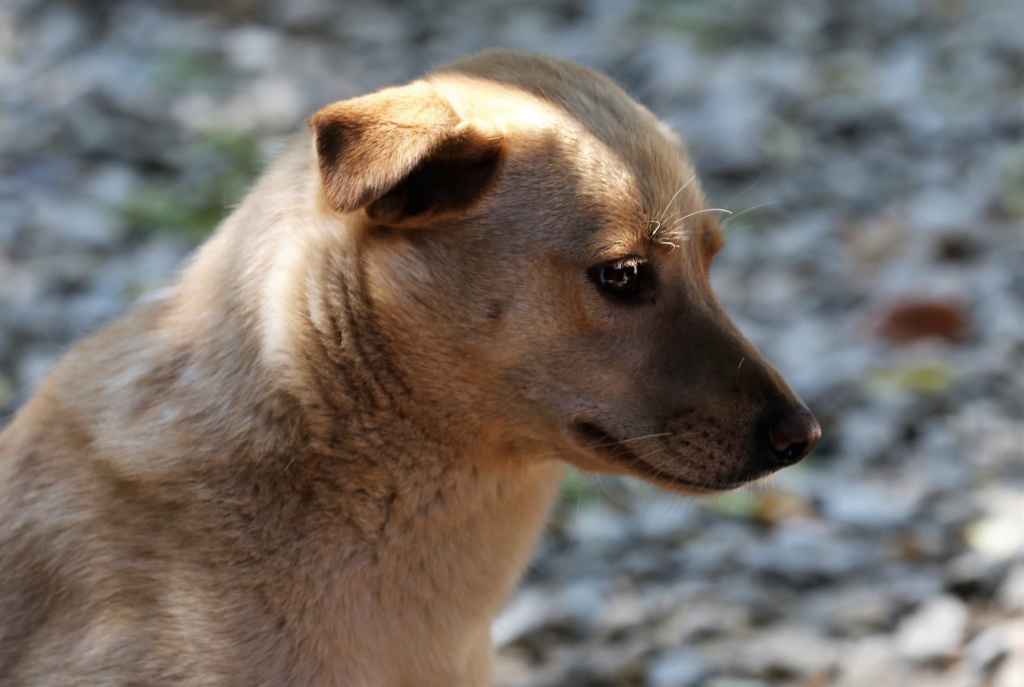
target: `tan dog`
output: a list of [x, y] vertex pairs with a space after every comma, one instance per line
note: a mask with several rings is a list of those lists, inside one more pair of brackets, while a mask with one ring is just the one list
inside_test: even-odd
[[169, 295], [144, 303], [78, 345], [56, 368], [0, 437], [0, 685], [484, 686], [491, 672], [490, 623], [522, 571], [557, 491], [563, 459], [589, 470], [632, 474], [690, 494], [733, 488], [803, 458], [821, 433], [816, 422], [786, 384], [733, 327], [710, 291], [706, 270], [723, 241], [679, 142], [608, 79], [579, 66], [519, 52], [495, 51], [463, 59], [414, 83], [328, 106], [313, 116], [310, 128], [274, 165], [198, 254]]

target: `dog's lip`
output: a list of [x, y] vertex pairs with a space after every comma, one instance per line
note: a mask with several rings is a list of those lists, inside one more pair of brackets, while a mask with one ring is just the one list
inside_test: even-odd
[[578, 442], [589, 451], [597, 454], [605, 462], [611, 462], [642, 478], [654, 481], [695, 494], [710, 494], [732, 490], [748, 484], [751, 480], [729, 482], [697, 483], [665, 471], [647, 462], [628, 447], [624, 441], [618, 439], [595, 423], [590, 421], [581, 420], [573, 423], [572, 430]]
[[572, 424], [573, 433], [580, 444], [590, 451], [598, 453], [607, 460], [611, 458], [615, 462], [627, 468], [636, 465], [643, 465], [643, 461], [624, 443], [595, 423], [587, 421], [578, 421]]

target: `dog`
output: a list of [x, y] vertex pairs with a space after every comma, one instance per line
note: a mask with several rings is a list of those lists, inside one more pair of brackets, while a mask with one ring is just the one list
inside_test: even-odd
[[0, 682], [7, 687], [54, 685], [457, 687], [486, 685], [491, 673], [490, 625], [527, 563], [568, 462], [586, 471], [632, 475], [684, 494], [707, 494], [738, 487], [803, 459], [820, 437], [820, 427], [805, 405], [730, 321], [712, 294], [707, 272], [724, 239], [678, 138], [609, 79], [575, 64], [518, 51], [498, 50], [463, 58], [413, 82], [323, 107], [195, 256], [170, 291], [139, 304], [77, 345], [52, 371], [0, 436]]

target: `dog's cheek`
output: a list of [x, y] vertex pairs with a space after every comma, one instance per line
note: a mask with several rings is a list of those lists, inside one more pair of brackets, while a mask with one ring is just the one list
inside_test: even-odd
[[412, 236], [403, 231], [384, 231], [368, 239], [362, 249], [362, 287], [376, 327], [383, 332], [396, 363], [430, 388], [434, 397], [447, 397], [449, 405], [460, 405], [493, 389], [492, 379], [501, 368], [501, 362], [491, 353], [514, 350], [514, 344], [499, 345], [508, 323], [508, 308], [505, 294], [489, 294], [474, 286], [476, 268], [456, 259], [438, 237]]
[[429, 264], [417, 255], [409, 237], [399, 231], [389, 230], [374, 230], [371, 237], [365, 238], [361, 247], [362, 283], [367, 299], [379, 313], [400, 312], [412, 308], [416, 299], [435, 291], [432, 283], [435, 277]]

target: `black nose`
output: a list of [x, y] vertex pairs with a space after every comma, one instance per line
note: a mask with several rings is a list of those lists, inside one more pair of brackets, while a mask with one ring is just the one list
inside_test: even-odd
[[802, 409], [785, 413], [777, 421], [768, 425], [768, 435], [770, 450], [775, 460], [776, 467], [780, 468], [795, 464], [808, 455], [821, 437], [821, 428], [815, 417], [808, 411]]

